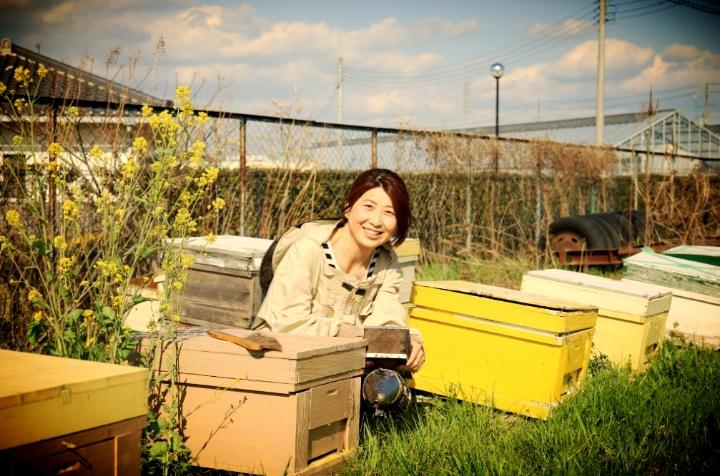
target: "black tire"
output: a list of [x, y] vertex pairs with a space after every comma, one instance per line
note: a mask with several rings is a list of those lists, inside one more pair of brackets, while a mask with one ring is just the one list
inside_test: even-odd
[[577, 234], [585, 240], [585, 246], [587, 250], [600, 250], [609, 249], [607, 233], [602, 225], [598, 225], [595, 221], [583, 216], [571, 216], [558, 219], [552, 222], [549, 227], [549, 233], [551, 236], [560, 234], [566, 232]]
[[618, 213], [598, 213], [590, 215], [596, 222], [600, 222], [605, 229], [607, 233], [611, 249], [619, 248], [626, 245], [629, 240], [628, 238], [629, 234], [627, 228], [623, 227], [622, 218]]

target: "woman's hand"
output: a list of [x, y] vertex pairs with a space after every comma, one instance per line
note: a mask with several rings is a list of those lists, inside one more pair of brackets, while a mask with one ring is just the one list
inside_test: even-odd
[[411, 350], [410, 355], [404, 367], [411, 372], [417, 372], [421, 368], [425, 361], [425, 357], [424, 350], [423, 346], [421, 342], [415, 339], [411, 338]]

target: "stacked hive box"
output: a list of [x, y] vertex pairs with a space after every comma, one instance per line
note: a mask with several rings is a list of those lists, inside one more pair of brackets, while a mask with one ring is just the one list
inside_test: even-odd
[[407, 238], [400, 246], [394, 248], [398, 256], [398, 261], [403, 277], [403, 282], [400, 291], [400, 301], [403, 303], [409, 303], [411, 299], [412, 286], [415, 278], [415, 269], [421, 253], [421, 246], [418, 239]]
[[664, 336], [665, 324], [671, 301], [671, 294], [639, 283], [630, 283], [569, 271], [554, 269], [531, 271], [524, 274], [521, 287], [522, 290], [554, 298], [562, 298], [598, 307], [598, 318], [593, 343], [596, 350], [608, 356], [611, 361], [619, 365], [629, 365], [634, 370], [641, 370], [654, 355]]
[[[254, 352], [204, 334], [183, 341], [179, 357], [179, 370], [184, 394], [183, 409], [186, 421], [187, 442], [198, 466], [258, 474], [291, 474], [331, 470], [342, 464], [357, 444], [358, 434], [360, 378], [364, 368], [366, 341], [360, 339], [336, 338], [283, 334], [269, 334], [279, 341], [283, 351]], [[246, 338], [250, 331], [235, 329], [225, 331]]]
[[211, 244], [204, 238], [191, 238], [183, 251], [193, 255], [194, 261], [190, 268], [182, 299], [181, 320], [185, 323], [210, 327], [222, 327], [233, 326], [243, 328], [248, 328], [262, 301], [259, 279], [260, 264], [264, 255], [273, 240], [226, 235], [220, 235]]
[[146, 422], [147, 402], [147, 369], [0, 350], [0, 427], [0, 474], [109, 474], [140, 475], [140, 437]]
[[533, 417], [546, 418], [550, 410], [558, 404], [562, 397], [582, 382], [586, 374], [597, 311], [595, 307], [546, 298], [512, 290], [461, 281], [416, 282], [413, 291], [414, 308], [410, 312], [410, 325], [422, 331], [427, 359], [425, 365], [414, 376], [414, 384], [417, 389], [443, 395], [450, 395]]

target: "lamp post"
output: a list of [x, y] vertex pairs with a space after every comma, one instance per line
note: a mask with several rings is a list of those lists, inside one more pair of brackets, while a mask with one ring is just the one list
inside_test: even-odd
[[504, 66], [500, 63], [494, 63], [490, 68], [492, 76], [496, 79], [496, 96], [495, 119], [495, 133], [496, 137], [499, 137], [499, 83], [500, 79], [503, 75], [504, 71]]

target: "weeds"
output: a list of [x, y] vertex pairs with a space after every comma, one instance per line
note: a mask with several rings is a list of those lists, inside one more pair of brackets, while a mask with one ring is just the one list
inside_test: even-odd
[[361, 450], [345, 473], [363, 475], [438, 474], [714, 474], [720, 464], [720, 452], [715, 443], [720, 436], [720, 353], [675, 341], [666, 343], [645, 373], [634, 375], [627, 371], [602, 365], [586, 380], [582, 389], [560, 405], [545, 422], [506, 415], [488, 408], [450, 399], [434, 398], [403, 419], [381, 427], [366, 426], [363, 430]]

